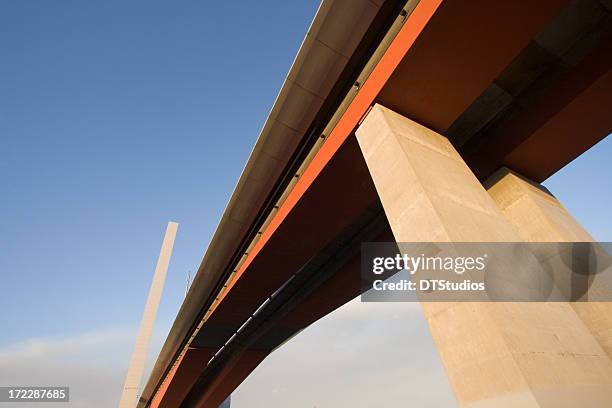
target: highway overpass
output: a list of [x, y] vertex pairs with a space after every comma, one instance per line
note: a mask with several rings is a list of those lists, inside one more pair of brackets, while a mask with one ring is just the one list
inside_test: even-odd
[[[360, 293], [360, 246], [363, 241], [510, 240], [589, 240], [588, 235], [551, 195], [530, 190], [612, 132], [612, 2], [608, 0], [541, 0], [533, 2], [478, 0], [323, 0], [268, 117], [140, 398], [139, 407], [217, 407], [278, 346]], [[589, 360], [552, 353], [546, 358], [525, 360], [525, 356], [542, 350], [529, 342], [536, 337], [545, 343], [548, 338], [526, 321], [520, 328], [532, 337], [510, 341], [509, 334], [485, 321], [473, 327], [472, 310], [424, 309], [459, 405], [498, 406], [565, 406], [580, 401], [609, 401], [611, 332], [606, 319], [593, 318], [593, 312], [561, 303], [556, 311], [518, 309], [485, 311], [511, 329], [514, 316], [533, 313], [549, 323], [551, 333], [559, 316], [581, 327], [569, 325], [574, 340], [588, 345]], [[462, 351], [449, 345], [450, 341], [466, 349], [477, 347], [485, 354], [479, 362], [461, 360]], [[530, 224], [547, 225], [534, 232], [524, 225], [520, 214], [537, 214]], [[453, 313], [458, 324], [450, 334], [443, 313]], [[476, 344], [461, 334], [472, 329], [484, 335]], [[546, 373], [567, 369], [569, 374], [552, 380]], [[585, 375], [586, 366], [600, 369], [598, 376]], [[471, 386], [461, 379], [466, 376], [480, 386]], [[574, 386], [579, 376], [585, 389]], [[520, 199], [522, 208], [508, 206]]]

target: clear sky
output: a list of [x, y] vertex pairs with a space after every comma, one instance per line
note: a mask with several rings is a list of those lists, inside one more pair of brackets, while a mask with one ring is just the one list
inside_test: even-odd
[[[97, 378], [98, 387], [120, 387], [124, 375], [167, 220], [179, 221], [180, 225], [150, 353], [154, 359], [183, 299], [187, 273], [194, 274], [256, 138], [318, 6], [316, 0], [255, 2], [65, 1], [0, 1], [0, 278], [0, 383], [27, 381], [36, 369], [42, 382], [69, 381], [85, 407], [114, 406], [120, 389], [108, 389], [110, 397], [87, 397], [84, 391]], [[609, 214], [612, 143], [609, 138], [545, 183], [599, 240], [612, 240], [612, 222]]]
[[32, 1], [0, 2], [0, 109], [2, 221], [0, 269], [6, 289], [0, 299], [0, 317], [11, 330], [0, 330], [0, 345], [38, 334], [55, 334], [113, 325], [132, 326], [138, 321], [167, 221], [176, 220], [180, 225], [159, 321], [171, 319], [182, 299], [188, 270], [194, 273], [318, 5], [317, 1], [251, 3], [186, 1], [180, 4], [150, 1], [132, 2]]

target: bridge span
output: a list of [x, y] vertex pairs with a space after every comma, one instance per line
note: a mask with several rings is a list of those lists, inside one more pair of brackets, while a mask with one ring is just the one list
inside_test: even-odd
[[[612, 132], [612, 2], [605, 0], [542, 0], [535, 2], [476, 0], [323, 0], [268, 117], [140, 398], [139, 407], [217, 407], [273, 350], [305, 328], [360, 294], [360, 243], [367, 241], [435, 241], [590, 240], [589, 236], [551, 194], [533, 188]], [[612, 399], [612, 323], [601, 316], [604, 312], [561, 303], [552, 310], [540, 305], [517, 305], [501, 310], [486, 306], [424, 307], [425, 314], [460, 406], [573, 406], [577, 402], [609, 403]], [[526, 360], [528, 354], [555, 348], [554, 337], [565, 336], [576, 343], [567, 347], [590, 353], [589, 360], [556, 353]], [[542, 325], [534, 327], [526, 316], [537, 316]], [[469, 357], [472, 348], [478, 348], [483, 357]], [[547, 372], [568, 372], [553, 379]], [[529, 335], [512, 337], [513, 329]], [[558, 321], [571, 322], [558, 330]]]

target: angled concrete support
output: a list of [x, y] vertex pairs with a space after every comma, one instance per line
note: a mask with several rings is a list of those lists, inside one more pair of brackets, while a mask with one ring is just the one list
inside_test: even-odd
[[[464, 407], [571, 407], [579, 406], [600, 407], [612, 406], [612, 366], [604, 351], [567, 302], [553, 303], [421, 303], [433, 337], [460, 405]], [[446, 138], [380, 105], [375, 105], [356, 131], [357, 138], [396, 240], [400, 242], [491, 242], [516, 242], [520, 239], [494, 202]]]
[[[506, 168], [502, 168], [484, 183], [487, 190], [517, 234], [522, 240], [530, 242], [590, 242], [595, 240], [572, 216], [558, 200], [544, 187], [517, 174]], [[612, 302], [572, 302], [570, 304], [606, 352], [608, 356], [612, 358]], [[606, 286], [598, 281], [591, 288], [600, 292], [604, 290], [609, 291]], [[566, 292], [569, 288], [560, 288]], [[605, 297], [612, 298], [612, 294]]]

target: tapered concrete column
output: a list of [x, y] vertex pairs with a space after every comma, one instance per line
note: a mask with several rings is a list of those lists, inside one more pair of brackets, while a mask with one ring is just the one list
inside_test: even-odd
[[122, 393], [119, 404], [119, 408], [131, 408], [137, 406], [137, 392], [142, 379], [146, 356], [163, 289], [177, 231], [179, 225], [174, 222], [169, 222], [167, 226], [147, 299], [142, 317], [138, 334], [126, 376]]
[[[440, 355], [460, 405], [466, 407], [612, 407], [612, 365], [603, 350], [568, 303], [421, 303]], [[446, 138], [382, 106], [375, 105], [357, 130], [357, 138], [397, 242], [447, 242], [520, 241], [518, 237], [497, 206]]]
[[[530, 242], [589, 242], [594, 240], [591, 236], [572, 216], [565, 208], [546, 188], [519, 175], [506, 168], [502, 168], [484, 183], [487, 190], [513, 228], [522, 240]], [[570, 304], [604, 349], [608, 356], [612, 358], [612, 302], [574, 302]], [[610, 288], [599, 286], [597, 290], [608, 290]]]

